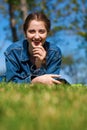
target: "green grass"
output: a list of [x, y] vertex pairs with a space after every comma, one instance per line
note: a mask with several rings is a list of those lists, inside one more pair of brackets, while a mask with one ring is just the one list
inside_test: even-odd
[[66, 85], [55, 85], [51, 87], [49, 87], [45, 85], [38, 84], [34, 85], [24, 84], [4, 83], [0, 83], [0, 130], [87, 130], [87, 86], [81, 85], [82, 84], [68, 86]]

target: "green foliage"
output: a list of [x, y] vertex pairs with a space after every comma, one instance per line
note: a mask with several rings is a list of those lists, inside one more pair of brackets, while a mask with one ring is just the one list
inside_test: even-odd
[[20, 2], [21, 1], [15, 0], [6, 0], [6, 2], [7, 2], [14, 5], [18, 6]]
[[86, 130], [87, 128], [87, 87], [82, 85], [81, 84], [68, 86], [64, 85], [59, 85], [49, 86], [38, 84], [33, 85], [31, 84], [17, 84], [11, 83], [5, 84], [7, 83], [1, 83], [0, 86], [0, 129], [3, 130]]
[[35, 0], [25, 0], [27, 1], [29, 10], [32, 10], [36, 5], [36, 4]]
[[63, 61], [62, 59], [63, 64], [62, 62], [63, 66], [67, 65], [65, 66], [69, 65], [72, 65], [74, 62], [74, 58], [73, 60], [72, 56], [68, 55], [70, 56], [63, 57]]

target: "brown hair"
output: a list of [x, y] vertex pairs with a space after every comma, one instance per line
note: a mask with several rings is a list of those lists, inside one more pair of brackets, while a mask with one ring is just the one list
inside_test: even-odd
[[23, 25], [23, 28], [25, 35], [29, 24], [31, 20], [43, 21], [45, 23], [45, 27], [46, 27], [48, 33], [50, 31], [50, 27], [51, 25], [50, 21], [44, 13], [40, 12], [36, 12], [32, 13], [27, 16]]

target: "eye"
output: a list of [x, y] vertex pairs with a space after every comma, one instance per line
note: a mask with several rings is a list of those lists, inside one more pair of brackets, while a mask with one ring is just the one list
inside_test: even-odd
[[39, 32], [40, 33], [42, 34], [46, 32], [46, 30], [44, 29], [40, 29]]
[[35, 33], [35, 30], [28, 30], [28, 32], [32, 34]]

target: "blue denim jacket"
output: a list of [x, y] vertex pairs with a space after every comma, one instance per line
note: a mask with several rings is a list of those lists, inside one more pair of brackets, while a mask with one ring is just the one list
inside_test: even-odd
[[19, 41], [13, 44], [8, 47], [5, 53], [6, 65], [6, 80], [7, 82], [12, 81], [18, 83], [30, 83], [32, 79], [32, 77], [34, 77], [46, 74], [59, 74], [61, 65], [61, 61], [62, 57], [61, 52], [58, 46], [52, 44], [46, 41], [44, 45], [44, 49], [45, 48], [47, 52], [46, 59], [46, 64], [41, 66], [39, 69], [36, 69], [34, 65], [30, 62], [30, 59], [28, 49], [28, 43], [26, 39], [25, 40]]

